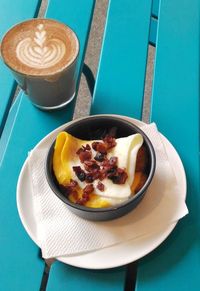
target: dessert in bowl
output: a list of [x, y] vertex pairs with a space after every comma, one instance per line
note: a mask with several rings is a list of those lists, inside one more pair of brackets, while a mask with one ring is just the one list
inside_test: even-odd
[[74, 121], [67, 126], [64, 131], [60, 132], [48, 151], [46, 162], [46, 175], [48, 183], [53, 191], [69, 208], [72, 211], [83, 218], [91, 220], [108, 220], [120, 217], [135, 208], [145, 195], [146, 191], [152, 180], [155, 170], [155, 153], [151, 142], [142, 130], [130, 122], [120, 117], [105, 115], [96, 115]]

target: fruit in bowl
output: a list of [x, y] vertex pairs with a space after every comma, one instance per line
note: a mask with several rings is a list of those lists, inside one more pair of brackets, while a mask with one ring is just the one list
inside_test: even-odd
[[[143, 138], [141, 134], [134, 134], [129, 136], [116, 139], [111, 135], [107, 135], [101, 140], [84, 141], [73, 136], [66, 132], [60, 132], [56, 139], [53, 156], [53, 171], [62, 191], [70, 201], [82, 205], [95, 208], [104, 207], [109, 207], [113, 205], [117, 205], [125, 201], [140, 190], [144, 184], [147, 178], [146, 170], [148, 162], [148, 157], [144, 145], [142, 148]], [[138, 154], [138, 151], [142, 151], [144, 155]]]
[[88, 117], [74, 121], [67, 126], [65, 130], [59, 133], [55, 141], [48, 152], [46, 167], [47, 180], [54, 193], [75, 213], [84, 218], [94, 220], [107, 220], [119, 217], [127, 213], [135, 207], [142, 199], [153, 177], [155, 169], [155, 154], [151, 143], [145, 134], [137, 126], [119, 117], [98, 115]]

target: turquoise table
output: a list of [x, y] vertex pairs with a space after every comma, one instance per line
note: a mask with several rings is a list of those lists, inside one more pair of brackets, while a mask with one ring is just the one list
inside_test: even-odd
[[[49, 271], [41, 257], [38, 248], [25, 232], [18, 215], [16, 205], [16, 186], [19, 173], [29, 150], [33, 148], [45, 135], [60, 125], [72, 119], [76, 99], [64, 110], [51, 113], [40, 111], [33, 106], [21, 91], [13, 104], [12, 100], [16, 85], [11, 75], [1, 62], [0, 67], [0, 136], [0, 240], [1, 254], [0, 277], [0, 290], [21, 291], [45, 289], [49, 291], [60, 290], [116, 290], [159, 291], [200, 290], [200, 215], [199, 124], [199, 57], [200, 53], [199, 48], [200, 0], [110, 0], [108, 9], [103, 41], [90, 114], [110, 113], [127, 115], [142, 120], [143, 103], [147, 61], [149, 44], [155, 46], [155, 60], [149, 122], [156, 122], [161, 132], [173, 143], [183, 162], [187, 177], [187, 203], [190, 213], [187, 217], [180, 221], [169, 237], [154, 251], [138, 261], [118, 268], [107, 270], [85, 270], [56, 262]], [[79, 60], [79, 80], [83, 70], [84, 58], [91, 26], [95, 2], [91, 0], [49, 0], [46, 17], [57, 19], [71, 26], [76, 32], [80, 40], [81, 48]], [[37, 16], [41, 0], [22, 1], [0, 0], [0, 37], [12, 25], [21, 20]], [[91, 77], [85, 69], [88, 80]]]

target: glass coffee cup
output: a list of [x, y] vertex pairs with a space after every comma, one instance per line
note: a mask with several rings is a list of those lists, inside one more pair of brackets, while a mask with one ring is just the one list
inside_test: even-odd
[[43, 110], [50, 110], [62, 108], [68, 104], [74, 97], [76, 93], [77, 73], [77, 65], [79, 50], [79, 42], [77, 36], [69, 27], [64, 24], [52, 19], [37, 18], [28, 20], [17, 24], [8, 31], [3, 38], [1, 44], [1, 56], [4, 62], [10, 69], [19, 85], [28, 96], [33, 104]]

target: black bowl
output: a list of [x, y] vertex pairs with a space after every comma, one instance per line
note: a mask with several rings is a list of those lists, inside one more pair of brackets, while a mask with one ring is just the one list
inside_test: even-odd
[[121, 204], [107, 208], [91, 208], [81, 205], [76, 204], [70, 201], [69, 200], [60, 189], [53, 172], [52, 165], [52, 160], [54, 148], [55, 140], [49, 150], [47, 155], [46, 164], [46, 175], [49, 185], [53, 191], [67, 206], [72, 212], [81, 217], [85, 219], [97, 221], [103, 221], [118, 218], [126, 214], [135, 208], [139, 203], [145, 195], [146, 191], [150, 184], [154, 175], [156, 162], [155, 153], [154, 149], [149, 139], [142, 130], [135, 125], [128, 121], [120, 117], [114, 116], [97, 115], [95, 116], [90, 116], [82, 119], [76, 120], [69, 124], [64, 130], [69, 133], [78, 138], [86, 140], [100, 139], [106, 134], [115, 131], [115, 138], [124, 137], [136, 133], [140, 133], [143, 137], [144, 141], [144, 145], [146, 146], [148, 154], [148, 176], [147, 180], [142, 188], [135, 195], [131, 197], [125, 202]]

